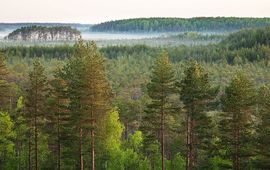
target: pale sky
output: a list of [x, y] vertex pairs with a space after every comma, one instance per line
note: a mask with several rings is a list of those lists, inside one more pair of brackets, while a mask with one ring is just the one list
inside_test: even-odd
[[248, 17], [270, 17], [270, 0], [0, 0], [0, 22], [57, 22], [95, 23], [119, 19], [146, 17], [181, 17], [186, 18], [204, 16], [225, 16]]

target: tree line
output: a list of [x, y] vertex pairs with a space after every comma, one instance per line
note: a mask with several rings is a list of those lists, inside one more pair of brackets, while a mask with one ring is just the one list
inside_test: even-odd
[[214, 32], [223, 32], [239, 30], [245, 28], [250, 28], [268, 26], [270, 21], [269, 18], [246, 18], [224, 17], [199, 17], [193, 18], [188, 19], [184, 18], [144, 18], [130, 19], [111, 21], [106, 22], [99, 24], [93, 25], [90, 29], [91, 31], [102, 32], [133, 32], [137, 33], [144, 32], [182, 32], [191, 31]]
[[[99, 48], [99, 50], [105, 58], [114, 59], [119, 57], [128, 55], [136, 57], [137, 56], [150, 56], [154, 58], [163, 51], [167, 51], [171, 61], [176, 62], [185, 60], [194, 59], [198, 61], [210, 63], [222, 62], [226, 62], [230, 64], [233, 64], [241, 62], [243, 63], [263, 61], [268, 61], [270, 57], [269, 56], [269, 43], [270, 27], [260, 28], [248, 29], [237, 32], [224, 37], [222, 41], [216, 44], [202, 45], [190, 46], [182, 45], [174, 47], [167, 46], [163, 47], [164, 46], [153, 47], [145, 45], [139, 45], [129, 46], [125, 45], [119, 46], [108, 46]], [[1, 51], [6, 55], [9, 62], [12, 62], [12, 59], [18, 57], [23, 58], [27, 58], [42, 57], [46, 59], [52, 59], [52, 58], [64, 60], [75, 53], [75, 49], [74, 46], [64, 45], [60, 45], [58, 46], [49, 47], [43, 46], [34, 46], [26, 47], [22, 46], [8, 47], [2, 48]], [[192, 33], [190, 36], [192, 37]]]
[[72, 26], [60, 26], [48, 27], [36, 25], [31, 25], [33, 26], [27, 26], [19, 28], [10, 33], [6, 38], [9, 39], [13, 37], [18, 35], [25, 36], [25, 37], [33, 32], [38, 32], [55, 34], [61, 32], [66, 32], [72, 34], [80, 35], [80, 31], [71, 27]]

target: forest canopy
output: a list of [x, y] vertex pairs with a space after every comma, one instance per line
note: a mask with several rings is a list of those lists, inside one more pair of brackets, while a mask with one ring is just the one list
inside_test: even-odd
[[0, 57], [0, 169], [8, 170], [39, 169], [75, 170], [79, 169], [114, 170], [165, 170], [204, 169], [209, 170], [238, 169], [270, 169], [270, 155], [270, 62], [269, 27], [242, 30], [223, 37], [223, 41], [212, 44], [190, 46], [186, 45], [176, 46], [149, 46], [141, 44], [130, 46], [114, 46], [98, 47], [95, 42], [79, 40], [73, 45], [47, 46], [9, 46], [1, 48]]
[[111, 21], [98, 24], [92, 26], [90, 30], [97, 32], [138, 32], [136, 33], [145, 32], [184, 32], [188, 31], [211, 32], [222, 32], [240, 30], [238, 29], [247, 28], [269, 26], [270, 24], [270, 18], [245, 18], [223, 17], [199, 17], [197, 18], [192, 18], [188, 19], [182, 18], [145, 18], [131, 19]]

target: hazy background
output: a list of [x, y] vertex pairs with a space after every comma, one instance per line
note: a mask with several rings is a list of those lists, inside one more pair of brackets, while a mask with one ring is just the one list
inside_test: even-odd
[[105, 21], [128, 18], [147, 17], [184, 17], [209, 16], [227, 16], [250, 17], [270, 17], [270, 0], [1, 0], [0, 11], [0, 22], [65, 22], [88, 23], [97, 23]]

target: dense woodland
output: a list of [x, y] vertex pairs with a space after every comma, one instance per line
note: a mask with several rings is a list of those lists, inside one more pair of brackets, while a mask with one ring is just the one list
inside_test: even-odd
[[91, 24], [87, 24], [71, 23], [32, 23], [28, 22], [26, 23], [0, 23], [0, 31], [6, 31], [15, 30], [24, 27], [40, 26], [43, 27], [71, 27], [81, 31], [89, 31], [89, 27], [93, 26]]
[[1, 48], [0, 67], [0, 169], [9, 170], [68, 169], [127, 170], [158, 170], [207, 169], [212, 170], [235, 169], [252, 169], [265, 170], [270, 169], [270, 66], [270, 50], [269, 41], [270, 30], [267, 28], [249, 29], [234, 33], [226, 37], [220, 43], [199, 46], [151, 47], [145, 45], [127, 46], [111, 46], [98, 48], [94, 42], [79, 41], [73, 46], [57, 46], [53, 47], [37, 46], [28, 47], [22, 46]]
[[232, 31], [241, 29], [245, 28], [256, 27], [269, 26], [270, 22], [270, 18], [240, 18], [230, 17], [232, 18], [224, 17], [215, 17], [217, 18], [209, 17], [200, 17], [196, 18], [187, 18], [189, 19], [181, 18], [143, 18], [133, 19], [119, 20], [106, 22], [99, 24], [93, 25], [90, 29], [91, 31], [102, 32], [162, 32], [183, 32], [190, 31], [211, 32], [215, 32]]

